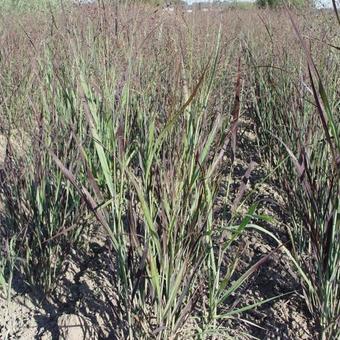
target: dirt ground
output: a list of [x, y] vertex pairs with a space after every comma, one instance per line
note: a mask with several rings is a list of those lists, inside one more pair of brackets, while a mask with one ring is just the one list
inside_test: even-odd
[[[113, 339], [117, 338], [114, 333], [115, 307], [113, 300], [111, 261], [104, 236], [96, 235], [86, 252], [72, 254], [67, 263], [66, 274], [59, 280], [57, 288], [48, 299], [37, 290], [25, 284], [19, 276], [13, 279], [10, 302], [3, 295], [0, 299], [0, 339]], [[237, 318], [226, 322], [225, 326], [231, 329], [230, 337], [234, 339], [247, 339], [253, 337], [260, 339], [312, 339], [317, 338], [315, 326], [304, 302], [299, 281], [288, 259], [269, 236], [265, 236], [255, 231], [249, 230], [233, 246], [236, 252], [242, 250], [242, 260], [236, 271], [241, 274], [262, 257], [269, 254], [268, 259], [228, 303], [237, 306], [242, 306], [283, 294], [288, 293], [280, 298], [271, 301], [254, 310], [244, 313]], [[262, 213], [272, 216], [275, 223], [262, 224], [284, 242], [288, 241], [285, 226], [288, 220], [284, 213], [284, 197], [272, 182], [261, 180], [267, 176], [266, 165], [254, 151], [258, 148], [254, 125], [251, 118], [242, 118], [239, 130], [240, 135], [236, 160], [232, 178], [236, 179], [232, 189], [236, 195], [242, 183], [246, 183], [246, 193], [255, 188], [261, 193]], [[244, 176], [251, 161], [256, 163], [255, 168], [248, 176]], [[221, 213], [217, 210], [217, 218], [229, 218]], [[226, 166], [226, 175], [231, 168]], [[217, 201], [217, 206], [225, 204]], [[224, 188], [220, 190], [222, 198]]]

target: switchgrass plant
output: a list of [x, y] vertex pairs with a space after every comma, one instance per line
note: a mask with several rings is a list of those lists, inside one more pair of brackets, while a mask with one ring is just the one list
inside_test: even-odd
[[[8, 138], [6, 164], [1, 174], [1, 193], [4, 200], [4, 216], [1, 222], [7, 227], [3, 230], [2, 237], [4, 244], [4, 254], [9, 253], [9, 244], [15, 244], [16, 255], [14, 263], [19, 272], [25, 272], [25, 280], [48, 291], [55, 286], [57, 274], [61, 271], [63, 262], [79, 238], [79, 232], [87, 222], [85, 216], [82, 212], [82, 204], [73, 187], [65, 181], [62, 174], [55, 165], [48, 152], [48, 148], [56, 145], [55, 151], [65, 162], [78, 157], [77, 150], [71, 147], [72, 140], [65, 126], [66, 120], [62, 118], [64, 113], [69, 114], [68, 107], [57, 106], [54, 112], [50, 111], [50, 107], [46, 107], [47, 101], [62, 102], [65, 94], [57, 89], [52, 94], [44, 81], [50, 78], [51, 65], [47, 64], [43, 70], [39, 92], [39, 100], [29, 103], [26, 113], [35, 119], [33, 130], [31, 138], [21, 139], [16, 134], [17, 141], [11, 136], [12, 132], [10, 126], [6, 134]], [[4, 105], [4, 114], [10, 116]], [[57, 239], [53, 239], [57, 233], [62, 234]], [[11, 95], [10, 90], [4, 97]]]
[[[82, 242], [83, 238], [81, 231], [91, 223], [86, 214], [85, 207], [71, 184], [65, 181], [62, 173], [55, 164], [49, 153], [50, 147], [67, 165], [73, 159], [79, 158], [79, 151], [71, 145], [75, 143], [71, 136], [73, 120], [77, 120], [72, 105], [69, 105], [67, 83], [63, 88], [57, 87], [55, 78], [57, 66], [49, 46], [39, 46], [34, 44], [39, 33], [35, 28], [23, 28], [21, 22], [9, 17], [6, 21], [13, 29], [3, 32], [2, 39], [1, 61], [3, 71], [1, 77], [1, 132], [6, 138], [6, 156], [4, 168], [0, 170], [1, 195], [4, 211], [1, 218], [2, 225], [1, 234], [3, 243], [2, 256], [5, 260], [4, 268], [12, 268], [6, 276], [12, 276], [14, 271], [23, 274], [23, 279], [35, 286], [42, 287], [44, 291], [51, 292], [58, 282], [58, 277], [63, 271], [65, 261], [74, 247]], [[24, 23], [27, 19], [27, 14], [14, 18], [22, 18]], [[14, 48], [17, 54], [14, 59], [12, 53]], [[58, 73], [62, 74], [66, 70], [60, 69]], [[72, 161], [72, 166], [77, 167], [77, 163]], [[44, 29], [49, 30], [50, 26], [46, 25]], [[37, 21], [42, 18], [38, 14]], [[53, 32], [49, 31], [53, 40]], [[22, 39], [22, 33], [26, 38]]]
[[[186, 331], [186, 321], [194, 322], [194, 328], [204, 336], [206, 329], [215, 326], [216, 335], [221, 324], [219, 320], [237, 315], [238, 310], [222, 307], [225, 302], [258, 267], [259, 262], [232, 283], [236, 263], [229, 263], [223, 273], [221, 269], [223, 260], [233, 240], [240, 236], [249, 217], [232, 234], [232, 240], [224, 240], [224, 232], [228, 225], [218, 225], [214, 219], [215, 202], [223, 176], [219, 170], [224, 155], [236, 133], [235, 126], [239, 117], [241, 89], [239, 69], [234, 77], [238, 79], [234, 92], [227, 93], [222, 99], [230, 104], [218, 112], [214, 105], [219, 98], [210, 98], [218, 84], [217, 68], [228, 69], [228, 59], [221, 59], [221, 28], [216, 27], [214, 41], [204, 41], [210, 48], [198, 59], [189, 59], [182, 40], [178, 40], [176, 31], [161, 21], [159, 30], [151, 35], [153, 48], [147, 52], [147, 62], [143, 52], [133, 58], [136, 42], [131, 40], [126, 59], [125, 84], [118, 89], [115, 77], [117, 71], [114, 64], [109, 65], [104, 80], [91, 75], [91, 66], [82, 54], [78, 39], [72, 42], [75, 58], [75, 67], [79, 73], [78, 90], [72, 97], [79, 97], [79, 110], [88, 129], [88, 136], [79, 136], [79, 146], [83, 151], [83, 164], [88, 172], [88, 180], [86, 185], [79, 184], [77, 172], [71, 172], [53, 152], [56, 162], [67, 178], [73, 183], [110, 237], [119, 307], [117, 312], [118, 331], [121, 337], [141, 337], [172, 338]], [[177, 65], [166, 62], [169, 57], [168, 52], [176, 51]], [[97, 53], [93, 56], [95, 65], [103, 65], [103, 55]], [[163, 88], [169, 89], [174, 96], [162, 96]], [[198, 304], [202, 306], [201, 316], [194, 318]], [[157, 47], [160, 42], [168, 47], [163, 51]], [[110, 46], [95, 46], [98, 52]], [[171, 89], [168, 79], [177, 80]], [[132, 33], [146, 35], [133, 27]]]
[[[252, 55], [252, 49], [249, 54], [250, 61], [254, 66], [254, 101], [260, 135], [263, 145], [273, 164], [278, 164], [289, 155], [289, 159], [280, 166], [278, 181], [287, 194], [287, 208], [293, 228], [287, 230], [291, 236], [291, 253], [297, 261], [296, 265], [299, 269], [304, 288], [304, 293], [309, 309], [316, 319], [323, 339], [335, 338], [339, 336], [339, 270], [339, 239], [340, 235], [339, 216], [340, 179], [339, 174], [339, 100], [338, 95], [340, 58], [334, 47], [338, 45], [339, 41], [324, 38], [322, 54], [314, 55], [313, 51], [320, 48], [320, 42], [311, 38], [317, 33], [309, 30], [303, 34], [311, 39], [307, 42], [303, 37], [295, 18], [290, 13], [292, 30], [296, 33], [302, 52], [289, 53], [284, 41], [277, 45], [277, 38], [271, 37], [273, 44], [271, 53], [262, 57]], [[275, 61], [280, 53], [279, 64]]]
[[[29, 157], [20, 161], [8, 153], [7, 166], [2, 178], [2, 190], [5, 197], [8, 234], [5, 239], [13, 240], [16, 235], [17, 268], [33, 284], [41, 284], [47, 292], [53, 288], [70, 251], [77, 248], [81, 236], [88, 233], [85, 203], [107, 235], [112, 262], [112, 280], [117, 296], [111, 296], [117, 337], [172, 338], [193, 330], [204, 337], [207, 330], [217, 334], [225, 332], [223, 321], [252, 306], [244, 306], [239, 310], [227, 305], [227, 300], [260, 265], [261, 261], [238, 277], [235, 271], [238, 259], [225, 264], [225, 255], [233, 242], [242, 234], [249, 216], [235, 229], [234, 220], [217, 223], [214, 217], [216, 200], [224, 174], [220, 171], [224, 154], [231, 148], [235, 152], [236, 128], [241, 108], [241, 69], [234, 52], [238, 52], [237, 44], [224, 42], [222, 26], [209, 17], [202, 28], [189, 18], [175, 17], [164, 18], [162, 12], [154, 16], [146, 15], [148, 8], [136, 6], [123, 13], [118, 26], [114, 17], [118, 12], [100, 8], [77, 13], [43, 25], [44, 34], [34, 37], [26, 31], [33, 58], [23, 96], [14, 96], [18, 102], [29, 96], [27, 108], [35, 132]], [[10, 128], [14, 120], [13, 106], [3, 105], [3, 113]], [[3, 84], [8, 92], [4, 96], [7, 101], [12, 95], [11, 89]], [[221, 83], [229, 85], [230, 91], [221, 92]], [[27, 91], [34, 83], [36, 87], [31, 98]], [[203, 37], [202, 42], [195, 39], [197, 34]], [[196, 50], [201, 52], [198, 58], [194, 56]], [[226, 238], [228, 228], [232, 236]], [[20, 168], [21, 174], [12, 174]], [[21, 58], [28, 57], [25, 50]], [[213, 95], [219, 90], [221, 97]]]

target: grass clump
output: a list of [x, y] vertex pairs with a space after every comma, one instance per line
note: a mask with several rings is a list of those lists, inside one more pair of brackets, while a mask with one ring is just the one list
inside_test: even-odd
[[[287, 195], [288, 213], [293, 227], [287, 231], [291, 234], [292, 247], [291, 251], [301, 267], [304, 292], [309, 309], [318, 321], [322, 339], [338, 337], [339, 297], [337, 282], [339, 275], [339, 195], [339, 171], [338, 156], [340, 151], [338, 147], [339, 126], [339, 104], [336, 96], [339, 78], [330, 76], [338, 73], [339, 57], [332, 48], [315, 60], [301, 35], [295, 20], [291, 17], [292, 25], [299, 39], [303, 52], [299, 57], [286, 54], [281, 55], [279, 68], [274, 58], [275, 49], [261, 61], [255, 61], [255, 80], [254, 95], [261, 139], [264, 146], [276, 145], [265, 149], [272, 162], [277, 165], [288, 156], [289, 157], [280, 168], [277, 179]], [[327, 58], [333, 60], [332, 69], [325, 67]], [[256, 66], [262, 63], [269, 66], [264, 68]]]

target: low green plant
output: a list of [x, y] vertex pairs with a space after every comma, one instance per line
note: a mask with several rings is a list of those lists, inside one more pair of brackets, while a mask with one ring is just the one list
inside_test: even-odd
[[21, 12], [21, 13], [33, 11], [37, 11], [51, 9], [55, 9], [61, 4], [67, 4], [67, 1], [49, 0], [34, 0], [27, 2], [29, 1], [19, 0], [1, 0], [0, 3], [1, 8], [4, 13], [9, 12], [14, 12], [17, 14]]
[[292, 7], [299, 8], [306, 7], [310, 7], [312, 3], [308, 0], [261, 0], [257, 0], [256, 3], [258, 7], [263, 8], [273, 8]]

